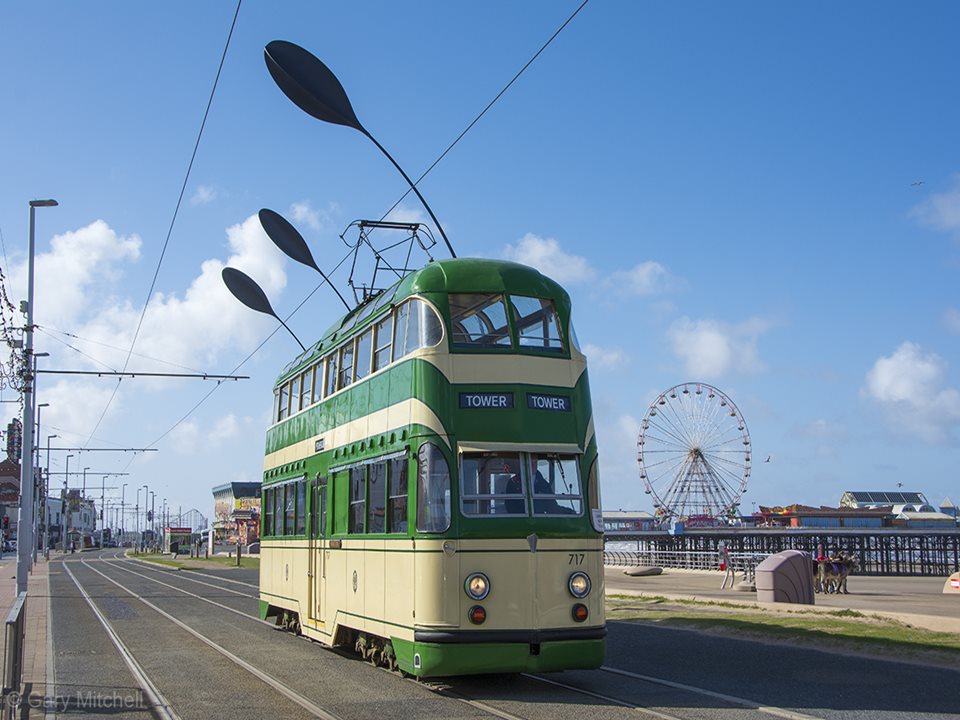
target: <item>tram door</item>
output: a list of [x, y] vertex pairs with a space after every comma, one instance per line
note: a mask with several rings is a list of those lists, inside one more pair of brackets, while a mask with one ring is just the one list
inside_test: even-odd
[[326, 497], [327, 481], [326, 477], [320, 477], [313, 480], [310, 487], [311, 498], [311, 510], [309, 542], [309, 586], [308, 590], [310, 619], [319, 623], [323, 623], [324, 615], [324, 581], [325, 573], [323, 539], [325, 535], [326, 517]]

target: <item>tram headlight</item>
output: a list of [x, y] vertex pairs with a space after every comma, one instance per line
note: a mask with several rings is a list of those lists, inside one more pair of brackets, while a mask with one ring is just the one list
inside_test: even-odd
[[487, 597], [490, 591], [490, 582], [486, 575], [477, 571], [468, 576], [465, 582], [464, 589], [468, 596], [475, 600], [482, 600]]
[[568, 589], [572, 596], [580, 599], [584, 598], [590, 593], [591, 587], [591, 582], [588, 575], [583, 572], [576, 572], [570, 575], [568, 582]]

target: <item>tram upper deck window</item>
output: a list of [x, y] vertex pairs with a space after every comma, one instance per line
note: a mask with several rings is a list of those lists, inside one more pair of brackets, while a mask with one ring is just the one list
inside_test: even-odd
[[353, 381], [353, 366], [354, 344], [352, 341], [340, 348], [340, 366], [338, 380], [338, 389], [342, 389], [350, 385]]
[[449, 294], [449, 301], [451, 316], [452, 340], [454, 347], [511, 347], [510, 333], [503, 296], [492, 294]]
[[285, 419], [289, 412], [289, 384], [286, 383], [280, 387], [279, 398], [279, 411], [277, 417], [278, 421]]
[[461, 463], [461, 494], [463, 513], [467, 516], [492, 516], [499, 517], [527, 515], [527, 502], [524, 479], [519, 453], [463, 453]]
[[357, 343], [356, 370], [356, 381], [359, 381], [370, 374], [373, 329], [369, 329], [361, 335]]
[[395, 361], [421, 348], [436, 346], [442, 338], [442, 325], [440, 319], [430, 305], [421, 300], [414, 298], [400, 305], [396, 311], [396, 324], [393, 357]]
[[373, 362], [373, 370], [377, 371], [387, 366], [391, 360], [391, 352], [393, 332], [393, 318], [392, 314], [387, 314], [382, 321], [376, 323], [375, 328], [375, 340]]
[[578, 468], [579, 464], [577, 456], [571, 455], [542, 454], [532, 453], [530, 457], [530, 470], [532, 479], [533, 505], [533, 514], [542, 516], [577, 515], [582, 514], [582, 492]]
[[533, 348], [553, 352], [562, 352], [563, 345], [558, 324], [558, 320], [552, 300], [521, 296], [510, 296], [514, 314], [514, 321], [517, 331], [520, 347]]

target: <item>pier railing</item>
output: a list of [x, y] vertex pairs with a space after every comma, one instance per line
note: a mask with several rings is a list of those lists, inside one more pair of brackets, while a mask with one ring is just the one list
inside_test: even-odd
[[[775, 529], [719, 529], [689, 530], [682, 534], [672, 535], [665, 532], [623, 532], [606, 534], [605, 553], [612, 564], [657, 565], [663, 567], [719, 570], [720, 549], [725, 546], [732, 557], [763, 557], [789, 549], [801, 550], [816, 556], [821, 548], [827, 556], [841, 550], [854, 554], [859, 560], [858, 575], [921, 576], [945, 577], [960, 569], [960, 531], [952, 530], [923, 532], [886, 529], [870, 532], [846, 530], [823, 530], [784, 528]], [[631, 558], [622, 554], [632, 553]]]

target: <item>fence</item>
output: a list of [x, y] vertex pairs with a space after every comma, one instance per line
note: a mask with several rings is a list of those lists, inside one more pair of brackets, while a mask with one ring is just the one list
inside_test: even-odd
[[26, 606], [27, 592], [21, 592], [6, 619], [5, 628], [3, 668], [2, 688], [3, 712], [3, 718], [14, 718], [16, 710], [14, 697], [19, 697], [23, 671], [24, 634], [26, 622]]
[[[720, 571], [720, 552], [690, 551], [677, 551], [650, 549], [638, 551], [614, 550], [604, 550], [604, 564], [608, 566], [621, 567], [648, 566], [709, 571]], [[734, 573], [742, 574], [747, 581], [754, 581], [756, 567], [769, 553], [731, 553], [727, 555], [730, 567]]]
[[865, 532], [781, 529], [777, 530], [703, 530], [674, 535], [662, 532], [611, 533], [606, 536], [606, 553], [614, 563], [625, 552], [632, 552], [638, 562], [632, 564], [701, 569], [719, 569], [719, 546], [725, 545], [732, 556], [750, 556], [763, 557], [789, 549], [803, 550], [816, 556], [819, 547], [829, 555], [841, 549], [852, 553], [859, 558], [859, 575], [932, 576], [943, 577], [960, 570], [960, 531], [942, 531], [923, 533], [912, 531]]

